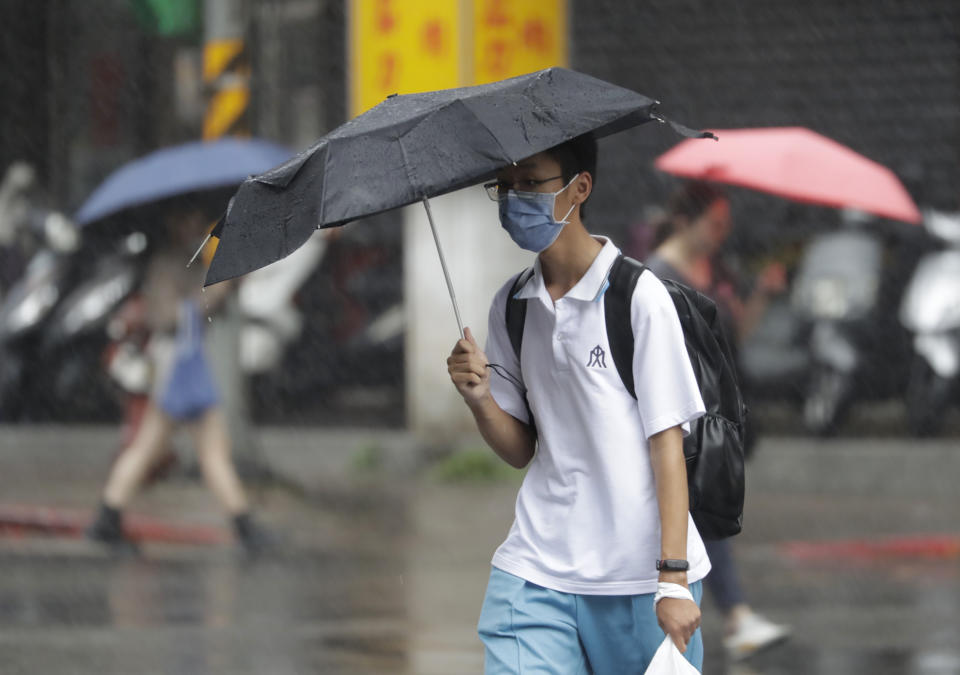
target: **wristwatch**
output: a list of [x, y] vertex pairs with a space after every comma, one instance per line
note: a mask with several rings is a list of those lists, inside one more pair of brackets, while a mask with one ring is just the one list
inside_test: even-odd
[[663, 559], [656, 561], [656, 568], [658, 571], [677, 572], [685, 572], [689, 570], [689, 564], [687, 560], [677, 559]]

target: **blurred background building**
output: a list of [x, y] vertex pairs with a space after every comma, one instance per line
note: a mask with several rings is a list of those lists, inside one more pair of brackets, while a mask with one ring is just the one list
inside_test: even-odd
[[[0, 37], [0, 169], [19, 159], [33, 164], [52, 204], [70, 214], [113, 168], [157, 148], [195, 138], [219, 123], [218, 134], [251, 133], [300, 149], [376, 101], [382, 90], [426, 81], [426, 88], [472, 84], [559, 63], [660, 99], [664, 113], [695, 128], [806, 125], [896, 170], [920, 205], [951, 211], [960, 209], [960, 6], [951, 0], [919, 0], [915, 2], [744, 0], [717, 4], [699, 0], [571, 0], [549, 4], [548, 23], [518, 20], [528, 3], [491, 0], [419, 3], [384, 0], [205, 0], [5, 0]], [[297, 297], [307, 322], [298, 346], [289, 350], [282, 370], [253, 382], [254, 418], [267, 422], [402, 425], [409, 415], [403, 337], [374, 337], [369, 328], [404, 301], [404, 216], [398, 211], [344, 232]], [[661, 205], [675, 181], [653, 169], [651, 160], [679, 140], [669, 128], [661, 124], [603, 142], [595, 197], [589, 220], [591, 229], [627, 243], [651, 206]], [[731, 245], [743, 259], [778, 256], [788, 261], [809, 233], [838, 222], [836, 211], [797, 206], [745, 191], [733, 191], [737, 228]], [[448, 72], [422, 65], [413, 80], [402, 80], [393, 57], [410, 47], [407, 38], [387, 36], [398, 12], [416, 21], [419, 49], [440, 53], [460, 43], [461, 57], [446, 61]], [[237, 12], [239, 46], [222, 50], [214, 73], [203, 55], [217, 9]], [[219, 75], [233, 73], [248, 80], [249, 98], [239, 95], [211, 122], [211, 98]], [[540, 50], [548, 64], [520, 58]], [[365, 75], [357, 68], [381, 68]], [[105, 408], [101, 420], [117, 413]]]

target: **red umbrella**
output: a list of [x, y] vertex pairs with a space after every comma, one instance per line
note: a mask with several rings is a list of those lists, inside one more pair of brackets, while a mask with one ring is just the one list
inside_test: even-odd
[[782, 196], [796, 201], [840, 208], [854, 208], [880, 216], [917, 224], [921, 221], [920, 213], [904, 187], [892, 171], [845, 146], [801, 126], [720, 130], [713, 130], [720, 140], [712, 143], [699, 140], [683, 141], [654, 161], [658, 169], [675, 175], [742, 186]]

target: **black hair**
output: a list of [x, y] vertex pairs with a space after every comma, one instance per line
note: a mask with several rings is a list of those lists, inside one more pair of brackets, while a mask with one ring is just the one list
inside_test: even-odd
[[694, 221], [702, 215], [718, 200], [724, 200], [728, 198], [725, 192], [716, 185], [703, 181], [690, 181], [677, 189], [669, 198], [665, 217], [657, 223], [653, 244], [654, 249], [660, 245], [676, 232], [678, 219], [682, 218], [688, 223]]
[[[596, 185], [597, 143], [593, 134], [588, 132], [544, 151], [560, 164], [564, 184], [569, 183], [578, 173], [589, 172], [593, 180], [594, 187]], [[585, 205], [589, 198], [580, 205], [580, 213], [581, 219], [585, 214]]]

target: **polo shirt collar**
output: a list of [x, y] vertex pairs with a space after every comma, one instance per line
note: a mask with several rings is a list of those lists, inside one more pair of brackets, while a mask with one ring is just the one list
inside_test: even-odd
[[[620, 252], [610, 239], [602, 236], [594, 236], [597, 240], [603, 243], [603, 247], [597, 255], [586, 272], [572, 289], [563, 297], [588, 302], [598, 301], [609, 287], [608, 278], [610, 268]], [[541, 268], [539, 255], [535, 261], [533, 268], [533, 275], [517, 293], [514, 297], [521, 299], [539, 298], [550, 307], [554, 303], [546, 290]]]

